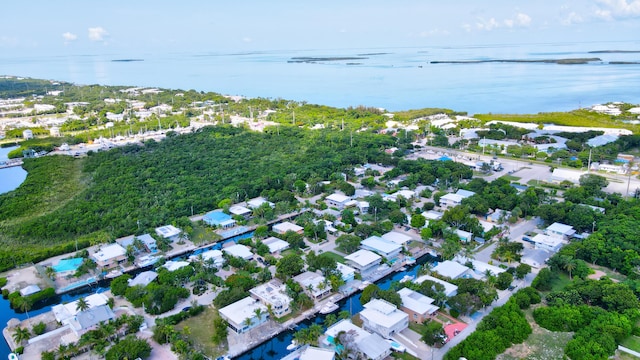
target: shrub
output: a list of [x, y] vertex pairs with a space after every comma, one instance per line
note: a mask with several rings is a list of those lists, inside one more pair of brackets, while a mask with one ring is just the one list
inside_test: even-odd
[[46, 328], [46, 324], [42, 321], [37, 324], [34, 325], [32, 329], [33, 329], [33, 333], [37, 335], [41, 335], [45, 332]]
[[450, 312], [449, 312], [452, 317], [457, 318], [460, 314], [458, 310], [454, 309], [450, 309]]

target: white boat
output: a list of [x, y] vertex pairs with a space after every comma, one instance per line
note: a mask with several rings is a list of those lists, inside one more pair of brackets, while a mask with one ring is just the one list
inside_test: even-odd
[[410, 275], [406, 275], [398, 282], [402, 283], [413, 280], [414, 278], [414, 276]]
[[10, 353], [8, 356], [8, 360], [19, 360], [19, 359], [18, 355], [14, 353]]
[[390, 345], [392, 350], [399, 352], [405, 352], [406, 350], [405, 346], [396, 341], [388, 339], [385, 339], [389, 344]]
[[297, 340], [292, 340], [291, 344], [290, 344], [285, 348], [289, 351], [292, 351], [298, 348], [299, 346], [296, 341]]
[[323, 314], [328, 314], [337, 310], [339, 307], [338, 305], [332, 302], [328, 302], [320, 309], [320, 313]]
[[118, 277], [124, 273], [120, 270], [114, 269], [105, 275], [105, 278], [114, 278]]
[[155, 264], [157, 262], [163, 257], [161, 256], [146, 255], [141, 257], [140, 257], [138, 261], [138, 267], [140, 267], [140, 268]]

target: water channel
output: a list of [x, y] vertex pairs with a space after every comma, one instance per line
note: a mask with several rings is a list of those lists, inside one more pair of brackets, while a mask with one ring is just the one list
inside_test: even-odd
[[[19, 187], [22, 182], [26, 179], [27, 173], [23, 168], [19, 166], [4, 168], [0, 169], [0, 194], [2, 194], [14, 190]], [[0, 148], [0, 162], [3, 162], [8, 159], [8, 153], [13, 150], [19, 148], [16, 146], [11, 146], [13, 147]]]

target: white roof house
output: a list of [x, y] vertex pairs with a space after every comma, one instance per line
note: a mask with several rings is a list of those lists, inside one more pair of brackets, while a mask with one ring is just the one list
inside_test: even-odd
[[92, 259], [101, 267], [108, 267], [116, 263], [125, 259], [126, 251], [120, 244], [114, 243], [102, 247], [98, 252], [91, 254]]
[[470, 270], [469, 268], [454, 261], [447, 260], [437, 264], [432, 270], [443, 276], [453, 279], [461, 278], [468, 274]]
[[326, 278], [319, 274], [314, 272], [306, 271], [294, 277], [293, 276], [293, 280], [300, 284], [304, 290], [315, 299], [323, 297], [331, 292], [331, 287]]
[[249, 290], [252, 297], [262, 302], [266, 306], [272, 305], [271, 306], [274, 316], [281, 317], [291, 312], [290, 306], [289, 306], [292, 300], [286, 293], [286, 286], [279, 281], [274, 279], [266, 283], [257, 286]]
[[158, 274], [156, 272], [152, 271], [146, 271], [139, 274], [134, 278], [128, 280], [128, 285], [132, 287], [134, 286], [138, 286], [139, 285], [144, 287], [148, 285], [150, 283], [157, 278]]
[[224, 265], [224, 259], [222, 251], [213, 249], [213, 250], [206, 251], [198, 255], [192, 255], [188, 258], [191, 262], [198, 261], [201, 256], [203, 262], [206, 264], [212, 261], [214, 266], [219, 268]]
[[290, 222], [283, 222], [272, 226], [273, 231], [279, 234], [284, 234], [288, 231], [291, 231], [302, 234], [304, 230], [304, 228]]
[[450, 194], [446, 194], [440, 198], [439, 202], [441, 207], [454, 207], [461, 204], [461, 202], [465, 198], [461, 196], [456, 194], [448, 193]]
[[33, 285], [29, 285], [19, 290], [21, 296], [28, 296], [36, 293], [40, 291], [41, 291], [41, 289], [38, 285], [32, 284]]
[[423, 275], [414, 280], [414, 283], [420, 284], [425, 281], [430, 281], [443, 285], [445, 289], [444, 292], [447, 297], [455, 296], [457, 294], [458, 286], [437, 278], [427, 275]]
[[253, 254], [250, 249], [246, 246], [241, 244], [237, 244], [225, 248], [222, 250], [230, 256], [239, 257], [246, 260], [250, 260], [253, 258]]
[[347, 206], [348, 203], [352, 200], [351, 197], [341, 194], [337, 193], [333, 193], [325, 198], [325, 202], [326, 202], [328, 206], [332, 206], [338, 208], [338, 209], [342, 209]]
[[347, 282], [352, 280], [354, 279], [356, 270], [353, 268], [349, 266], [345, 265], [341, 263], [336, 263], [336, 269], [341, 273], [341, 277], [343, 281]]
[[290, 244], [287, 242], [281, 239], [274, 237], [270, 237], [266, 239], [261, 242], [269, 247], [269, 250], [271, 254], [276, 253], [284, 250], [289, 248]]
[[374, 299], [364, 305], [364, 309], [360, 312], [360, 316], [363, 321], [363, 328], [377, 333], [385, 338], [389, 338], [396, 333], [400, 332], [408, 327], [408, 315], [404, 312], [400, 310], [394, 305], [384, 300], [378, 299]]
[[167, 269], [168, 271], [172, 272], [182, 268], [190, 265], [189, 262], [183, 261], [167, 261], [166, 263], [161, 266]]
[[[78, 299], [76, 300], [65, 304], [61, 304], [53, 306], [51, 310], [56, 320], [64, 325], [68, 324], [70, 319], [72, 319], [80, 312], [77, 306]], [[89, 305], [89, 309], [92, 308], [107, 304], [108, 298], [104, 294], [98, 293], [100, 294], [93, 294], [89, 295], [84, 298]]]
[[353, 336], [353, 340], [359, 352], [363, 354], [368, 359], [381, 360], [390, 355], [391, 351], [390, 345], [381, 337], [377, 334], [372, 334], [353, 324], [347, 318], [339, 321], [327, 329], [325, 333], [326, 337], [322, 341], [323, 346], [335, 346], [335, 343], [334, 339], [342, 332]]
[[160, 227], [159, 227], [155, 229], [156, 234], [161, 237], [167, 239], [175, 239], [182, 231], [182, 230], [172, 225], [168, 225]]
[[252, 210], [246, 207], [239, 205], [234, 205], [229, 208], [229, 212], [233, 215], [241, 216], [247, 218], [252, 215]]
[[444, 214], [444, 213], [433, 210], [428, 210], [430, 211], [423, 212], [422, 215], [424, 216], [426, 220], [440, 220]]
[[546, 262], [552, 255], [552, 253], [548, 251], [540, 249], [536, 249], [524, 248], [522, 256], [520, 262], [529, 265], [534, 268], [540, 268], [544, 266]]
[[545, 231], [548, 235], [555, 235], [560, 236], [566, 238], [568, 238], [575, 234], [576, 231], [573, 228], [573, 226], [568, 225], [556, 222], [546, 228]]
[[335, 360], [335, 352], [331, 350], [309, 346], [303, 349], [302, 349], [298, 358], [300, 360]]
[[435, 300], [408, 288], [403, 288], [397, 292], [401, 297], [403, 311], [407, 312], [408, 311], [414, 314], [415, 318], [410, 320], [417, 321], [419, 317], [421, 322], [427, 317], [432, 315], [438, 311], [439, 307], [432, 304]]
[[458, 189], [460, 190], [457, 190], [456, 194], [463, 197], [463, 198], [467, 198], [472, 196], [476, 194], [475, 192], [462, 189]]
[[261, 197], [258, 197], [247, 201], [247, 207], [253, 209], [257, 208], [266, 203], [269, 204], [270, 207], [274, 208], [275, 204], [271, 202], [270, 202], [265, 199]]
[[390, 241], [402, 246], [412, 240], [414, 240], [409, 236], [399, 232], [391, 231], [381, 236], [384, 240]]
[[[228, 322], [230, 329], [239, 334], [246, 332], [252, 328], [265, 322], [268, 318], [268, 314], [267, 307], [261, 303], [261, 302], [250, 297], [245, 298], [220, 309], [219, 312], [222, 318]], [[261, 318], [256, 318], [255, 309], [260, 309], [262, 312]], [[250, 325], [245, 324], [245, 319], [250, 319]]]
[[378, 255], [370, 251], [361, 249], [345, 257], [345, 259], [349, 265], [353, 267], [362, 273], [380, 264], [382, 258]]
[[552, 252], [554, 253], [560, 250], [560, 249], [564, 244], [565, 242], [563, 238], [555, 235], [551, 236], [542, 234], [538, 234], [532, 238], [530, 242], [533, 242], [536, 249], [540, 249]]
[[580, 176], [585, 173], [577, 170], [564, 169], [558, 168], [553, 170], [551, 177], [551, 181], [554, 182], [559, 183], [566, 180], [578, 184]]
[[375, 252], [384, 257], [388, 259], [393, 258], [400, 254], [402, 247], [396, 243], [382, 238], [377, 236], [372, 236], [362, 241], [360, 245], [361, 249], [368, 250]]

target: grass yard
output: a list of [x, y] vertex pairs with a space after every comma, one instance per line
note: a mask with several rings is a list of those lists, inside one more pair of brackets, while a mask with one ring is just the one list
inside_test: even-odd
[[618, 360], [637, 360], [638, 358], [630, 354], [617, 350], [613, 358], [613, 359]]
[[521, 177], [519, 177], [511, 175], [504, 175], [499, 178], [507, 180], [511, 182], [515, 182], [521, 180]]
[[214, 345], [212, 341], [212, 336], [214, 332], [213, 325], [213, 320], [219, 316], [217, 310], [212, 307], [207, 307], [202, 313], [194, 317], [189, 318], [176, 325], [175, 328], [180, 331], [188, 326], [190, 334], [189, 337], [194, 341], [195, 347], [211, 358], [215, 358], [224, 354], [227, 352], [226, 344], [222, 347]]
[[220, 236], [213, 231], [211, 227], [195, 223], [194, 223], [193, 227], [193, 231], [192, 235], [190, 239], [195, 245], [200, 245], [204, 244], [213, 243], [220, 239]]
[[524, 343], [520, 344], [514, 345], [496, 358], [498, 360], [516, 360], [520, 359], [535, 360], [554, 360], [563, 358], [564, 348], [573, 335], [573, 333], [563, 332], [552, 332], [538, 326], [533, 319], [531, 309], [526, 311], [526, 316], [532, 327], [533, 332]]
[[346, 263], [346, 261], [343, 256], [340, 255], [336, 253], [329, 251], [323, 253], [319, 255], [321, 256], [325, 256], [326, 257], [333, 258], [336, 262], [344, 264]]
[[566, 274], [563, 272], [557, 272], [556, 275], [557, 275], [552, 281], [552, 285], [551, 283], [552, 290], [550, 291], [558, 291], [563, 289], [569, 284], [572, 282], [569, 278], [568, 274]]
[[409, 323], [409, 328], [415, 332], [421, 335], [424, 328], [424, 325], [411, 321]]
[[391, 356], [395, 359], [410, 360], [418, 360], [419, 358], [413, 356], [405, 352], [405, 353], [392, 352]]
[[640, 352], [640, 337], [632, 335], [622, 341], [620, 345], [621, 345], [627, 348], [635, 351]]

